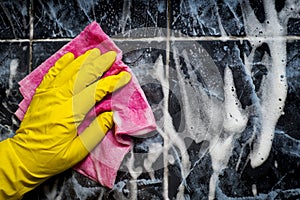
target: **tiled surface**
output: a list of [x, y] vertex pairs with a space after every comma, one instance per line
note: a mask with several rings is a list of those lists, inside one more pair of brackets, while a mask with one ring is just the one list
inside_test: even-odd
[[[228, 3], [219, 4], [214, 1], [207, 1], [197, 0], [195, 1], [176, 1], [172, 2], [171, 7], [171, 28], [177, 32], [177, 31], [190, 36], [219, 36], [225, 33], [229, 35], [244, 35], [244, 28], [241, 10], [240, 6], [238, 1], [228, 1]], [[222, 20], [222, 24], [218, 23]]]
[[[113, 189], [106, 188], [70, 169], [52, 178], [25, 196], [24, 199], [170, 199], [213, 199], [213, 195], [218, 199], [300, 199], [299, 176], [300, 165], [299, 158], [300, 144], [299, 139], [300, 99], [299, 92], [300, 84], [299, 79], [300, 47], [299, 12], [300, 6], [298, 1], [274, 1], [262, 0], [236, 1], [232, 0], [218, 1], [191, 0], [173, 1], [152, 0], [108, 1], [104, 0], [88, 1], [69, 1], [65, 3], [56, 0], [46, 1], [6, 1], [0, 1], [0, 91], [1, 95], [0, 114], [0, 140], [11, 137], [20, 124], [13, 113], [21, 99], [18, 89], [17, 82], [79, 33], [90, 22], [96, 20], [107, 34], [111, 36], [123, 52], [123, 61], [132, 68], [142, 86], [156, 118], [158, 129], [144, 138], [136, 138], [134, 147], [124, 160], [120, 169]], [[263, 158], [264, 162], [256, 168], [251, 167], [251, 152], [256, 148], [262, 128], [278, 109], [284, 112], [276, 123], [272, 145], [269, 155]], [[288, 89], [284, 108], [277, 103], [280, 90], [278, 83], [272, 80], [286, 71]], [[225, 90], [228, 79], [228, 68], [233, 76], [233, 84], [230, 90]], [[243, 130], [232, 129], [241, 125], [243, 120], [242, 116], [248, 116], [248, 121]], [[233, 117], [240, 122], [231, 127], [225, 125]], [[263, 145], [268, 146], [268, 140], [262, 140]], [[228, 101], [236, 93], [236, 99]], [[275, 68], [283, 71], [277, 74]], [[270, 98], [267, 104], [260, 104]], [[240, 112], [241, 116], [237, 117], [236, 112]], [[270, 109], [265, 113], [264, 108]]]
[[0, 4], [0, 14], [1, 12], [0, 21], [0, 35], [1, 39], [13, 39], [20, 38], [24, 39], [25, 38], [29, 39], [29, 26], [30, 28], [29, 19], [29, 1], [28, 1], [17, 0], [12, 2], [10, 1], [1, 1]]
[[[34, 17], [34, 38], [56, 38], [73, 37], [80, 33], [80, 32], [86, 25], [95, 20], [98, 22], [106, 33], [111, 36], [124, 33], [124, 32], [132, 29], [148, 27], [161, 27], [166, 28], [166, 16], [167, 18], [166, 2], [162, 1], [154, 0], [149, 1], [145, 0], [123, 1], [114, 0], [110, 1], [99, 0], [93, 1], [79, 1], [73, 0], [66, 3], [60, 3], [60, 1], [54, 0], [49, 1], [34, 1], [33, 11]], [[126, 37], [133, 37], [128, 33]]]
[[29, 70], [29, 42], [16, 42], [12, 43], [8, 42], [0, 43], [1, 46], [0, 51], [0, 77], [1, 75], [0, 84], [0, 91], [1, 95], [0, 97], [1, 101], [0, 110], [0, 132], [1, 130], [0, 139], [12, 136], [11, 133], [16, 131], [19, 125], [17, 118], [13, 114], [18, 107], [18, 104], [21, 98], [21, 95], [19, 91], [17, 82], [26, 76]]
[[57, 41], [53, 42], [33, 42], [32, 45], [32, 69], [34, 69], [37, 67], [54, 53], [61, 48], [68, 42], [66, 41], [55, 42]]

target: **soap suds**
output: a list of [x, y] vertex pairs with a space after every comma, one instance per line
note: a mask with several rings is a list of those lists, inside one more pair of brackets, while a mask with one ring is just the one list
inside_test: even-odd
[[17, 69], [19, 65], [19, 59], [12, 59], [10, 63], [10, 68], [9, 83], [8, 89], [6, 91], [6, 95], [8, 96], [10, 92], [10, 91], [13, 87], [13, 83], [14, 77], [15, 77], [17, 73]]
[[162, 144], [158, 143], [152, 143], [151, 145], [150, 143], [148, 154], [147, 152], [147, 157], [144, 161], [144, 167], [145, 171], [149, 173], [150, 178], [153, 180], [155, 179], [154, 173], [154, 169], [152, 168], [152, 164], [156, 161], [161, 154], [162, 151], [163, 153], [163, 148]]
[[245, 129], [248, 119], [247, 115], [243, 109], [242, 110], [241, 104], [237, 97], [236, 90], [234, 85], [232, 73], [228, 66], [225, 68], [224, 77], [224, 93], [225, 97], [224, 106], [224, 124], [223, 122], [224, 131], [230, 133], [239, 133], [243, 131]]
[[[250, 37], [249, 42], [252, 48], [249, 54], [244, 54], [244, 61], [245, 79], [253, 93], [251, 97], [252, 103], [251, 108], [242, 108], [241, 103], [237, 96], [233, 75], [229, 67], [224, 67], [224, 80], [220, 75], [217, 68], [209, 55], [197, 42], [171, 42], [170, 50], [173, 56], [175, 68], [164, 64], [160, 54], [156, 60], [154, 66], [145, 67], [145, 71], [136, 71], [149, 74], [162, 86], [164, 99], [159, 105], [163, 113], [163, 119], [158, 119], [158, 131], [164, 140], [164, 144], [157, 152], [162, 152], [164, 159], [163, 197], [168, 200], [168, 170], [167, 165], [180, 159], [180, 166], [182, 181], [177, 192], [176, 199], [184, 198], [184, 191], [187, 186], [185, 180], [197, 163], [191, 166], [187, 152], [188, 145], [183, 142], [185, 137], [190, 137], [197, 143], [208, 141], [209, 145], [208, 150], [212, 160], [213, 173], [210, 180], [209, 199], [214, 199], [220, 173], [227, 167], [228, 161], [232, 154], [233, 144], [244, 130], [250, 117], [257, 117], [251, 121], [254, 123], [252, 137], [241, 146], [242, 150], [253, 143], [254, 147], [250, 153], [249, 159], [253, 168], [262, 164], [268, 157], [271, 148], [276, 122], [282, 114], [286, 97], [287, 87], [285, 70], [286, 62], [286, 42], [284, 38], [286, 31], [285, 24], [279, 24], [283, 22], [277, 18], [273, 3], [265, 2], [267, 20], [262, 23], [258, 21], [248, 1], [241, 2], [246, 34]], [[259, 64], [266, 65], [268, 72], [262, 79], [259, 91], [255, 92], [252, 70], [255, 50], [266, 42], [270, 49], [270, 55], [266, 53]], [[180, 93], [181, 109], [185, 120], [179, 121], [181, 129], [180, 134], [174, 127], [172, 119], [168, 110], [170, 86], [172, 81], [176, 85], [170, 90]], [[152, 164], [158, 159], [149, 155], [143, 166], [149, 170], [154, 170]], [[180, 6], [191, 11], [193, 16], [197, 15], [193, 7], [193, 0]], [[184, 60], [188, 75], [183, 72], [180, 57]], [[259, 194], [255, 185], [251, 185], [253, 195]], [[176, 149], [170, 161], [170, 148]], [[241, 154], [237, 162], [237, 168], [241, 163]], [[148, 79], [143, 77], [142, 82]], [[199, 163], [202, 158], [199, 154]], [[225, 34], [220, 25], [221, 32]], [[173, 78], [169, 76], [176, 74]], [[150, 179], [155, 178], [153, 174]], [[203, 61], [207, 56], [208, 60]]]
[[[125, 32], [126, 24], [132, 24], [130, 23], [131, 21], [131, 4], [132, 4], [131, 0], [127, 0], [129, 1], [124, 1], [123, 6], [122, 14], [119, 25], [119, 29], [120, 29], [122, 34], [126, 33]], [[132, 27], [129, 27], [129, 31], [131, 28]]]
[[128, 160], [126, 165], [132, 178], [131, 177], [130, 184], [130, 191], [131, 191], [130, 195], [130, 199], [133, 200], [137, 200], [137, 178], [141, 175], [142, 171], [142, 168], [140, 167], [135, 167], [134, 162], [135, 161], [134, 157], [134, 153], [132, 151], [130, 157]]
[[256, 196], [257, 194], [257, 188], [255, 184], [252, 184], [252, 190], [253, 196]]
[[[282, 110], [284, 106], [287, 93], [286, 66], [286, 40], [284, 37], [286, 34], [286, 24], [281, 24], [282, 21], [278, 19], [278, 18], [274, 3], [270, 1], [264, 1], [264, 6], [266, 13], [266, 18], [265, 22], [261, 23], [258, 21], [250, 5], [249, 1], [243, 1], [242, 7], [243, 11], [244, 21], [246, 25], [246, 33], [250, 36], [268, 36], [268, 39], [264, 41], [268, 44], [270, 51], [270, 65], [267, 65], [268, 74], [263, 79], [259, 90], [256, 99], [260, 99], [255, 104], [259, 113], [260, 122], [255, 125], [260, 132], [255, 136], [253, 148], [250, 154], [251, 166], [256, 167], [260, 166], [268, 157], [271, 149], [276, 124], [279, 118], [283, 114]], [[260, 46], [260, 42], [256, 40], [249, 40], [253, 48], [254, 48], [248, 58], [247, 63], [252, 63], [255, 49]], [[251, 71], [248, 64], [248, 73]], [[270, 36], [276, 36], [273, 40]]]

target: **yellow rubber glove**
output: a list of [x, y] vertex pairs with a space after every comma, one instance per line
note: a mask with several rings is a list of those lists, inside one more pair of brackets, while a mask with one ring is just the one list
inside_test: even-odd
[[89, 51], [75, 59], [73, 53], [68, 53], [56, 62], [55, 66], [51, 68], [36, 91], [28, 110], [16, 134], [13, 138], [0, 142], [0, 200], [19, 199], [27, 192], [31, 190], [43, 182], [50, 177], [63, 171], [73, 166], [86, 157], [91, 150], [99, 143], [106, 133], [113, 125], [112, 112], [105, 112], [100, 114], [80, 136], [77, 135], [77, 128], [84, 118], [87, 113], [94, 105], [108, 94], [114, 92], [128, 83], [131, 77], [128, 72], [124, 72], [98, 80], [99, 77], [111, 66], [114, 61], [116, 56], [116, 52], [110, 52], [100, 55], [100, 51], [96, 48]]

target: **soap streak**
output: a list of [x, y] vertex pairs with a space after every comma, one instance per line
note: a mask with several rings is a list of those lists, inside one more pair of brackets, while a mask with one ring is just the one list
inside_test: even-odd
[[[164, 169], [163, 178], [163, 193], [164, 199], [168, 199], [168, 173], [169, 175], [168, 168], [168, 154], [170, 142], [169, 140], [169, 136], [167, 132], [168, 129], [173, 129], [172, 120], [170, 116], [168, 111], [168, 107], [169, 103], [168, 104], [169, 98], [169, 82], [168, 78], [166, 78], [169, 74], [168, 70], [169, 70], [169, 64], [163, 65], [162, 56], [160, 55], [155, 64], [156, 68], [156, 76], [160, 82], [162, 86], [162, 90], [164, 95], [163, 104], [164, 104], [163, 111], [164, 115], [163, 122], [163, 129], [160, 133], [163, 138], [164, 143], [163, 150], [163, 165]], [[164, 69], [165, 66], [165, 71]]]
[[12, 88], [13, 88], [13, 81], [16, 75], [17, 75], [17, 71], [19, 64], [19, 59], [12, 59], [10, 63], [10, 68], [9, 81], [8, 85], [9, 83], [8, 89], [6, 91], [6, 95], [9, 96]]
[[[278, 18], [274, 3], [270, 1], [264, 0], [264, 6], [266, 14], [266, 18], [265, 22], [261, 23], [258, 21], [252, 9], [251, 9], [249, 1], [243, 1], [242, 7], [244, 19], [244, 23], [246, 26], [246, 34], [252, 36], [277, 36], [276, 40], [271, 38], [264, 40], [269, 46], [271, 56], [270, 58], [271, 66], [267, 65], [268, 73], [263, 79], [258, 93], [253, 93], [255, 97], [252, 99], [257, 99], [260, 101], [254, 102], [259, 119], [257, 124], [254, 125], [259, 132], [255, 136], [254, 141], [254, 147], [250, 153], [251, 167], [259, 167], [267, 158], [270, 152], [274, 135], [275, 127], [284, 107], [287, 91], [286, 68], [286, 40], [284, 37], [286, 34], [286, 24], [280, 24], [280, 20]], [[246, 68], [249, 76], [251, 70], [250, 63], [253, 63], [254, 52], [261, 44], [261, 42], [256, 40], [249, 40], [253, 48], [251, 53], [247, 60]]]
[[128, 1], [124, 1], [123, 6], [122, 14], [119, 25], [119, 29], [120, 29], [122, 34], [126, 33], [125, 32], [126, 24], [128, 23], [130, 24], [129, 31], [131, 28], [131, 4], [132, 4], [131, 0], [126, 0]]

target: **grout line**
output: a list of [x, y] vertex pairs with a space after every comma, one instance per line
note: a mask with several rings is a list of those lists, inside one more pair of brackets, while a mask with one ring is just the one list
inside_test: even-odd
[[34, 21], [33, 14], [33, 0], [30, 0], [30, 4], [29, 15], [30, 19], [29, 20], [30, 25], [29, 40], [29, 74], [32, 70], [32, 63], [33, 51], [32, 47], [33, 39], [33, 19]]
[[300, 40], [300, 36], [266, 36], [262, 37], [248, 36], [220, 36], [222, 37], [214, 36], [209, 36], [191, 37], [180, 37], [172, 36], [171, 39], [173, 41], [233, 41], [250, 40], [255, 41], [259, 40], [264, 41], [281, 39], [292, 40]]
[[[163, 155], [163, 162], [164, 166], [163, 179], [163, 196], [165, 200], [168, 200], [169, 198], [169, 171], [168, 166], [169, 146], [168, 148], [169, 141], [168, 134], [164, 134], [163, 140], [164, 138]], [[170, 0], [168, 0], [167, 3], [167, 28], [166, 47], [166, 55], [165, 72], [165, 76], [166, 82], [168, 85], [169, 77], [169, 72], [170, 52], [170, 7], [171, 3]], [[165, 112], [163, 113], [168, 112], [168, 96], [166, 96], [164, 101], [165, 101], [164, 107]], [[165, 115], [164, 120], [164, 131], [167, 130], [167, 127], [165, 127], [167, 124], [166, 117]]]
[[[233, 41], [250, 40], [255, 41], [259, 40], [264, 41], [281, 39], [292, 40], [300, 40], [300, 36], [274, 36], [270, 37], [268, 36], [264, 37], [244, 36], [238, 36], [240, 37], [235, 36], [221, 37], [215, 36], [211, 36], [189, 37], [182, 37], [170, 36], [170, 31], [168, 28], [167, 33], [168, 35], [165, 37], [157, 37], [135, 38], [115, 38], [111, 37], [113, 41], [122, 42], [122, 41], [127, 42], [153, 42], [151, 41], [161, 42], [166, 41], [164, 42], [171, 41]], [[0, 43], [11, 42], [64, 42], [68, 42], [75, 38], [55, 38], [37, 39], [33, 39], [33, 24], [30, 24], [30, 39], [0, 39]], [[31, 17], [30, 20], [33, 21], [33, 17]]]
[[8, 42], [12, 43], [13, 42], [28, 42], [31, 40], [27, 39], [0, 39], [0, 43], [4, 43]]
[[114, 41], [123, 42], [121, 41], [127, 42], [125, 41], [141, 42], [154, 42], [152, 41], [159, 42], [164, 42], [168, 41], [168, 37], [155, 37], [139, 38], [113, 38], [112, 36], [112, 40]]
[[48, 38], [44, 39], [32, 39], [33, 42], [62, 42], [60, 41], [64, 42], [68, 42], [74, 39], [75, 38], [54, 38], [56, 39], [52, 38]]

